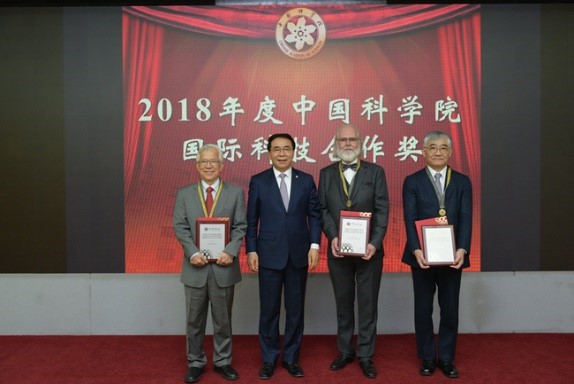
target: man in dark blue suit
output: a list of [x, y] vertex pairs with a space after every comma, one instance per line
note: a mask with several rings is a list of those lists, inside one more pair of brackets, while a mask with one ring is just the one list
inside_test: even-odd
[[320, 212], [316, 186], [311, 175], [292, 168], [295, 148], [295, 141], [289, 134], [279, 133], [271, 136], [268, 141], [268, 151], [273, 167], [252, 177], [250, 182], [248, 195], [246, 249], [250, 271], [258, 272], [260, 305], [259, 335], [263, 364], [258, 376], [263, 379], [269, 379], [273, 374], [281, 350], [279, 324], [281, 297], [284, 290], [284, 300], [286, 315], [282, 361], [283, 365], [292, 377], [303, 377], [304, 373], [299, 363], [299, 356], [304, 327], [304, 315], [305, 295], [308, 269], [314, 269], [318, 264], [321, 235]]
[[[434, 131], [427, 134], [423, 142], [423, 154], [428, 165], [423, 169], [406, 177], [403, 186], [402, 196], [407, 239], [402, 261], [411, 266], [415, 305], [415, 330], [418, 356], [422, 361], [419, 371], [422, 376], [431, 376], [437, 365], [448, 378], [459, 378], [458, 371], [454, 364], [458, 327], [459, 297], [462, 269], [468, 267], [472, 227], [472, 186], [468, 177], [451, 169], [448, 165], [452, 152], [452, 140], [445, 132]], [[453, 225], [456, 248], [453, 265], [439, 266], [430, 266], [426, 263], [414, 221], [446, 215], [449, 224]], [[437, 342], [435, 338], [432, 318], [434, 295], [437, 289], [441, 315]]]

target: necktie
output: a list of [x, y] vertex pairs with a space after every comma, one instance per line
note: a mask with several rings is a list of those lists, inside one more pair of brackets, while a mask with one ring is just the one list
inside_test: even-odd
[[342, 170], [344, 173], [347, 169], [351, 169], [356, 172], [357, 170], [357, 163], [348, 164], [342, 163]]
[[436, 186], [441, 197], [443, 194], [443, 190], [442, 185], [440, 180], [442, 176], [442, 174], [437, 172], [434, 176]]
[[287, 188], [285, 181], [286, 174], [282, 173], [279, 175], [281, 179], [280, 184], [280, 191], [282, 199], [284, 205], [286, 210], [288, 210], [289, 200]]
[[213, 207], [213, 197], [212, 193], [214, 189], [211, 186], [206, 189], [206, 197], [205, 202], [208, 216], [209, 215], [210, 215], [212, 207]]

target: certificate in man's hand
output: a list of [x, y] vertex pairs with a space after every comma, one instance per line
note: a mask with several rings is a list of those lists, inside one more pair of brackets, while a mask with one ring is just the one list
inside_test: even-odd
[[201, 217], [196, 220], [196, 244], [203, 255], [207, 258], [208, 262], [216, 262], [219, 256], [223, 251], [230, 238], [230, 223], [229, 218], [223, 217]]
[[420, 220], [415, 221], [415, 224], [421, 251], [422, 249], [424, 253], [424, 245], [422, 229], [423, 226], [431, 226], [444, 225], [448, 225], [448, 221], [447, 216], [440, 216], [436, 217]]
[[371, 212], [341, 211], [340, 215], [339, 232], [339, 254], [343, 256], [365, 256], [369, 239]]
[[452, 225], [436, 225], [432, 226], [422, 226], [422, 230], [424, 245], [424, 251], [423, 251], [426, 262], [429, 265], [450, 265], [454, 263], [455, 257], [455, 250], [454, 231]]

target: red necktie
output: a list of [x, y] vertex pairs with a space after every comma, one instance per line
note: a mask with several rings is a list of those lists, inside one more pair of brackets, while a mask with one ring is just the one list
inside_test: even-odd
[[206, 190], [206, 198], [205, 202], [207, 211], [207, 215], [209, 216], [211, 212], [213, 205], [213, 197], [212, 193], [213, 189], [212, 187], [208, 187]]

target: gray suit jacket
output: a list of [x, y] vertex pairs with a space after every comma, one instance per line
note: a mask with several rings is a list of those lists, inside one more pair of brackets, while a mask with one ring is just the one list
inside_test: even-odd
[[330, 245], [332, 239], [339, 236], [339, 227], [340, 211], [345, 210], [363, 212], [372, 212], [369, 242], [378, 250], [373, 257], [380, 257], [384, 256], [383, 240], [387, 230], [389, 207], [389, 200], [385, 173], [382, 167], [366, 161], [361, 160], [361, 165], [354, 179], [351, 194], [352, 206], [348, 209], [345, 204], [346, 200], [339, 171], [339, 162], [334, 163], [320, 170], [320, 178], [318, 191], [321, 210], [322, 229], [329, 241], [328, 252], [328, 257], [333, 258]]
[[[184, 251], [180, 281], [184, 284], [193, 287], [203, 287], [206, 283], [209, 266], [199, 268], [191, 265], [189, 258], [200, 250], [196, 247], [196, 218], [203, 217], [202, 203], [199, 196], [197, 182], [184, 187], [178, 190], [173, 215], [173, 227], [177, 238], [181, 244]], [[247, 228], [245, 198], [243, 189], [235, 185], [223, 182], [222, 189], [213, 214], [214, 217], [230, 217], [231, 230], [229, 242], [223, 251], [235, 257], [234, 262], [229, 266], [220, 266], [212, 264], [215, 278], [219, 287], [225, 287], [233, 285], [241, 281], [241, 277], [238, 254]]]

